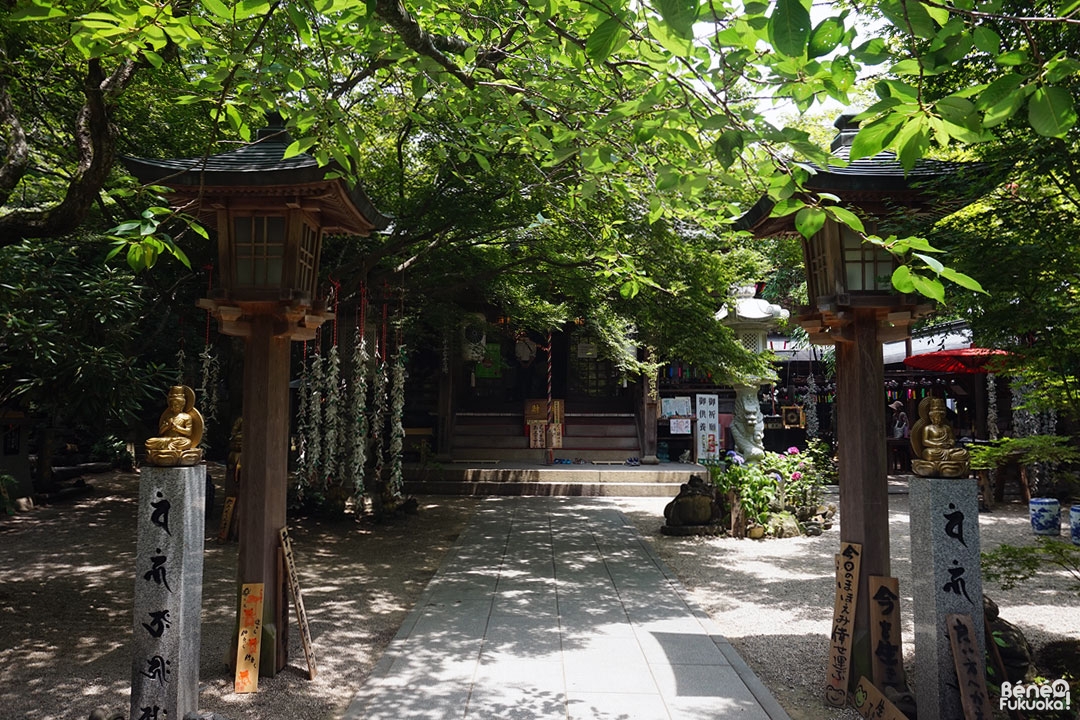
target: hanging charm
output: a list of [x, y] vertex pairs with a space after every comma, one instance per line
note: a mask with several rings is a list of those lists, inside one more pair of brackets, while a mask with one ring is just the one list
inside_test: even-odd
[[365, 490], [365, 468], [367, 460], [367, 441], [368, 431], [367, 398], [368, 388], [367, 375], [370, 358], [366, 348], [366, 339], [358, 326], [354, 346], [353, 367], [349, 411], [346, 424], [348, 440], [347, 473], [346, 486], [351, 492], [352, 503], [357, 509], [361, 508]]
[[310, 376], [306, 356], [302, 362], [297, 397], [297, 500], [302, 501], [304, 493], [309, 484], [313, 469], [312, 456], [309, 445], [311, 418], [311, 397]]
[[402, 458], [405, 433], [403, 423], [405, 400], [405, 348], [399, 345], [397, 355], [394, 363], [392, 379], [390, 390], [390, 440], [389, 445], [390, 475], [388, 487], [392, 497], [400, 500], [403, 496], [403, 481]]
[[198, 390], [198, 394], [205, 421], [209, 422], [215, 419], [219, 402], [218, 394], [220, 371], [220, 363], [213, 351], [213, 347], [208, 341], [202, 353], [199, 355], [201, 363], [201, 382]]
[[804, 397], [804, 410], [806, 435], [807, 439], [812, 439], [818, 436], [819, 428], [817, 408], [817, 398], [818, 390], [814, 373], [812, 371], [808, 374], [807, 385], [807, 391]]
[[322, 447], [322, 424], [323, 420], [322, 401], [322, 391], [325, 386], [324, 377], [324, 362], [316, 342], [310, 369], [309, 384], [308, 429], [306, 448], [309, 456], [308, 473], [308, 482], [314, 485], [317, 489], [321, 489], [323, 452]]
[[325, 369], [322, 408], [323, 412], [322, 443], [322, 459], [320, 471], [321, 485], [335, 484], [337, 480], [338, 461], [341, 450], [339, 443], [338, 420], [340, 411], [342, 395], [340, 367], [340, 360], [336, 343], [330, 349], [324, 364]]
[[373, 460], [372, 480], [377, 484], [383, 481], [383, 471], [385, 463], [384, 432], [386, 420], [386, 401], [387, 371], [386, 364], [376, 352], [375, 367], [372, 385], [372, 404], [370, 418], [371, 449]]

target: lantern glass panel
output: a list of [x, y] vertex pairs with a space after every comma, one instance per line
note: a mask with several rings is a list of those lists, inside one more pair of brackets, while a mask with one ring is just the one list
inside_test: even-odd
[[298, 250], [297, 281], [297, 288], [310, 295], [314, 293], [318, 258], [318, 231], [313, 227], [304, 222]]
[[888, 292], [892, 291], [891, 278], [894, 267], [894, 258], [888, 251], [869, 243], [865, 243], [860, 236], [849, 228], [841, 227], [843, 262], [845, 272], [846, 288], [848, 292], [866, 291], [873, 292]]
[[234, 246], [237, 287], [276, 288], [281, 287], [286, 233], [286, 224], [284, 216], [271, 216], [256, 215], [234, 217]]

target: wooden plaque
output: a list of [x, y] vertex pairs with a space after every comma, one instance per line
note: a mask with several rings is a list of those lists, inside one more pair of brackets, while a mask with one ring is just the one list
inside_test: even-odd
[[868, 582], [873, 682], [878, 687], [905, 688], [901, 631], [901, 618], [898, 580], [892, 577], [868, 576]]
[[945, 617], [958, 681], [965, 720], [994, 717], [985, 680], [985, 668], [983, 658], [978, 646], [973, 623], [970, 616], [966, 614], [950, 614]]
[[308, 667], [309, 679], [314, 680], [316, 676], [316, 664], [310, 631], [302, 596], [290, 540], [286, 528], [280, 528], [280, 537], [285, 565], [289, 580], [289, 585], [301, 634], [303, 648]]
[[234, 692], [239, 693], [249, 693], [258, 691], [259, 659], [261, 639], [264, 585], [260, 583], [247, 583], [242, 585], [240, 603], [240, 618], [234, 684]]
[[237, 499], [234, 495], [225, 498], [223, 508], [221, 522], [217, 539], [220, 543], [227, 540], [231, 529]]
[[847, 690], [851, 659], [851, 651], [858, 587], [859, 570], [861, 562], [861, 545], [856, 543], [842, 543], [841, 552], [835, 556], [836, 572], [836, 591], [834, 605], [834, 616], [830, 638], [830, 653], [825, 692], [825, 701], [827, 705], [835, 707], [845, 707], [847, 703]]
[[906, 716], [893, 705], [878, 688], [863, 676], [856, 687], [853, 697], [853, 704], [863, 718], [877, 720], [907, 720]]

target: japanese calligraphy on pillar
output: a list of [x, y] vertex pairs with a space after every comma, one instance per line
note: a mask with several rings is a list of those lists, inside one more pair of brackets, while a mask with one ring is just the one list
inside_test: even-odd
[[834, 616], [830, 638], [830, 654], [825, 692], [825, 702], [832, 707], [844, 707], [847, 703], [847, 690], [851, 659], [852, 633], [857, 598], [859, 571], [861, 559], [861, 544], [850, 543], [842, 543], [841, 552], [836, 555], [836, 591], [834, 605]]
[[965, 614], [948, 614], [947, 619], [947, 626], [953, 658], [960, 689], [962, 707], [966, 720], [992, 720], [993, 715], [986, 684], [983, 658], [975, 637], [975, 629], [970, 616]]
[[892, 577], [870, 576], [868, 580], [872, 658], [872, 671], [875, 684], [879, 687], [889, 687], [900, 688], [905, 687], [901, 633], [901, 621], [898, 590], [898, 580]]
[[147, 493], [141, 493], [140, 510], [148, 522], [143, 523], [136, 569], [136, 614], [134, 631], [136, 635], [136, 653], [133, 669], [137, 683], [133, 684], [132, 713], [137, 720], [157, 720], [165, 716], [169, 703], [168, 687], [173, 673], [175, 639], [167, 636], [173, 624], [178, 602], [169, 583], [171, 575], [178, 564], [171, 561], [173, 538], [170, 522], [172, 502], [165, 486]]
[[907, 720], [906, 716], [887, 699], [880, 690], [865, 677], [861, 677], [856, 687], [853, 696], [853, 704], [862, 717], [868, 720]]
[[241, 606], [234, 689], [235, 693], [249, 693], [258, 691], [259, 658], [262, 623], [264, 585], [260, 583], [245, 583], [242, 587], [240, 600]]
[[722, 453], [723, 439], [720, 435], [721, 429], [719, 415], [718, 395], [698, 394], [696, 398], [697, 407], [696, 411], [697, 425], [697, 457], [699, 461], [719, 459]]
[[296, 611], [302, 639], [302, 643], [309, 671], [309, 679], [314, 680], [316, 676], [316, 667], [310, 630], [303, 601], [290, 539], [286, 528], [280, 528], [280, 537], [286, 570], [288, 575], [290, 591]]
[[[966, 563], [962, 563], [959, 559], [953, 559], [951, 565], [947, 570], [949, 577], [948, 581], [942, 586], [941, 591], [965, 598], [969, 604], [975, 606], [975, 602], [969, 594], [965, 576], [967, 572]], [[958, 554], [968, 554], [968, 548], [964, 536], [965, 514], [951, 502], [943, 516], [945, 521], [944, 528], [944, 534], [964, 548]], [[982, 600], [979, 596], [978, 608], [982, 608]]]

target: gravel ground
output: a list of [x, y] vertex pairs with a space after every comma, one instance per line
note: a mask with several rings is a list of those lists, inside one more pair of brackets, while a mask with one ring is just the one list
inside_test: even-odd
[[[0, 519], [0, 719], [83, 720], [97, 706], [126, 712], [130, 687], [130, 651], [137, 475], [117, 473], [90, 477], [94, 492], [82, 499]], [[291, 524], [290, 531], [318, 662], [318, 678], [310, 682], [295, 622], [290, 633], [290, 664], [274, 678], [261, 678], [258, 694], [234, 695], [225, 660], [231, 631], [236, 546], [208, 540], [206, 548], [200, 710], [217, 712], [233, 720], [326, 720], [338, 717], [381, 654], [479, 502], [470, 498], [424, 497], [418, 515], [378, 525], [307, 519]], [[853, 715], [826, 709], [821, 701], [833, 601], [832, 558], [840, 540], [836, 528], [819, 537], [761, 541], [714, 538], [671, 538], [658, 533], [665, 499], [611, 499], [624, 510], [722, 632], [795, 720], [822, 720]], [[1055, 639], [1080, 638], [1080, 597], [1065, 590], [1066, 579], [1048, 574], [1022, 590], [1006, 592], [989, 583], [985, 589], [1001, 606], [1002, 616], [1021, 627], [1035, 648]], [[894, 575], [899, 576], [905, 616], [904, 638], [908, 667], [912, 661], [910, 603], [911, 572], [906, 495], [892, 495], [890, 513]], [[980, 516], [983, 547], [1032, 542], [1025, 507], [1010, 505]]]

